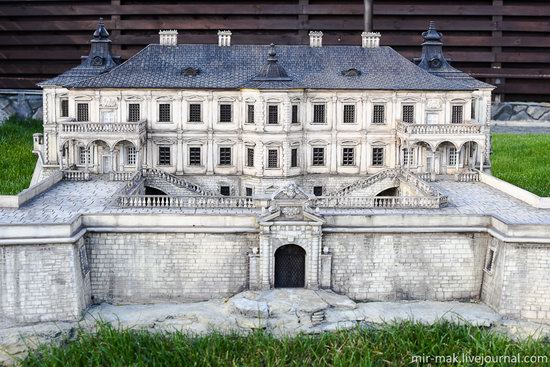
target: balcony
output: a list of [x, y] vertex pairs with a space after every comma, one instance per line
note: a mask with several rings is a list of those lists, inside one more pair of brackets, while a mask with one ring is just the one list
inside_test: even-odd
[[74, 122], [64, 122], [60, 123], [60, 133], [65, 134], [76, 135], [93, 133], [94, 134], [139, 134], [145, 131], [146, 125], [146, 121], [134, 122], [103, 123], [93, 122]]
[[484, 125], [474, 124], [470, 122], [459, 124], [412, 124], [404, 123], [398, 120], [397, 131], [403, 134], [412, 135], [477, 135], [485, 132]]

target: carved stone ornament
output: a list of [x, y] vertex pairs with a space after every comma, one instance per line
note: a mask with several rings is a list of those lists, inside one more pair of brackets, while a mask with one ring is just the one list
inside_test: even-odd
[[296, 195], [297, 194], [296, 185], [292, 183], [287, 186], [284, 191], [284, 194], [290, 198], [294, 198]]
[[117, 101], [116, 97], [102, 97], [100, 101], [100, 107], [116, 107], [117, 105]]
[[291, 217], [296, 216], [300, 214], [301, 210], [299, 207], [283, 207], [281, 210], [282, 213], [286, 216]]
[[440, 99], [429, 99], [428, 102], [427, 100], [426, 109], [433, 110], [439, 110], [442, 108], [442, 104]]
[[104, 62], [104, 58], [100, 56], [96, 56], [92, 59], [92, 63], [91, 61], [92, 66], [103, 66]]

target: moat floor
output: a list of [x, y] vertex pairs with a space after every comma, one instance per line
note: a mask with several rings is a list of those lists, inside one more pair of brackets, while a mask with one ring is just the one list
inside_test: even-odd
[[[85, 214], [114, 213], [186, 213], [190, 214], [197, 213], [228, 214], [250, 213], [259, 210], [247, 209], [196, 209], [174, 208], [118, 208], [115, 203], [116, 192], [123, 186], [124, 182], [112, 182], [95, 175], [92, 180], [85, 182], [62, 181], [50, 190], [18, 209], [0, 208], [0, 224], [34, 224], [71, 223], [78, 215]], [[447, 215], [490, 215], [509, 224], [550, 224], [550, 209], [536, 209], [483, 183], [472, 183], [449, 181], [439, 181], [431, 184], [438, 190], [449, 197], [449, 206], [438, 209], [327, 209], [321, 210], [321, 214], [376, 215], [404, 214], [423, 215], [432, 215], [436, 214]]]

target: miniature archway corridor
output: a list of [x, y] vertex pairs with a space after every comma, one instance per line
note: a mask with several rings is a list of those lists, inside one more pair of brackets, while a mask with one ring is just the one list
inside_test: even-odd
[[298, 288], [305, 287], [305, 267], [306, 251], [298, 245], [288, 244], [278, 248], [275, 253], [275, 271], [274, 288]]

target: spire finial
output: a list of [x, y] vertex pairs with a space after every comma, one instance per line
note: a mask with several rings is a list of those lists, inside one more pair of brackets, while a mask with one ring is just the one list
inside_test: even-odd
[[429, 26], [427, 31], [422, 33], [422, 37], [423, 37], [425, 42], [432, 42], [441, 43], [442, 35], [441, 33], [437, 31], [435, 21], [430, 21]]
[[99, 20], [97, 28], [93, 35], [94, 39], [104, 40], [109, 39], [109, 34], [106, 28], [104, 22], [103, 17], [100, 17]]
[[275, 47], [274, 43], [271, 43], [268, 55], [268, 62], [277, 62], [276, 51], [275, 52]]

